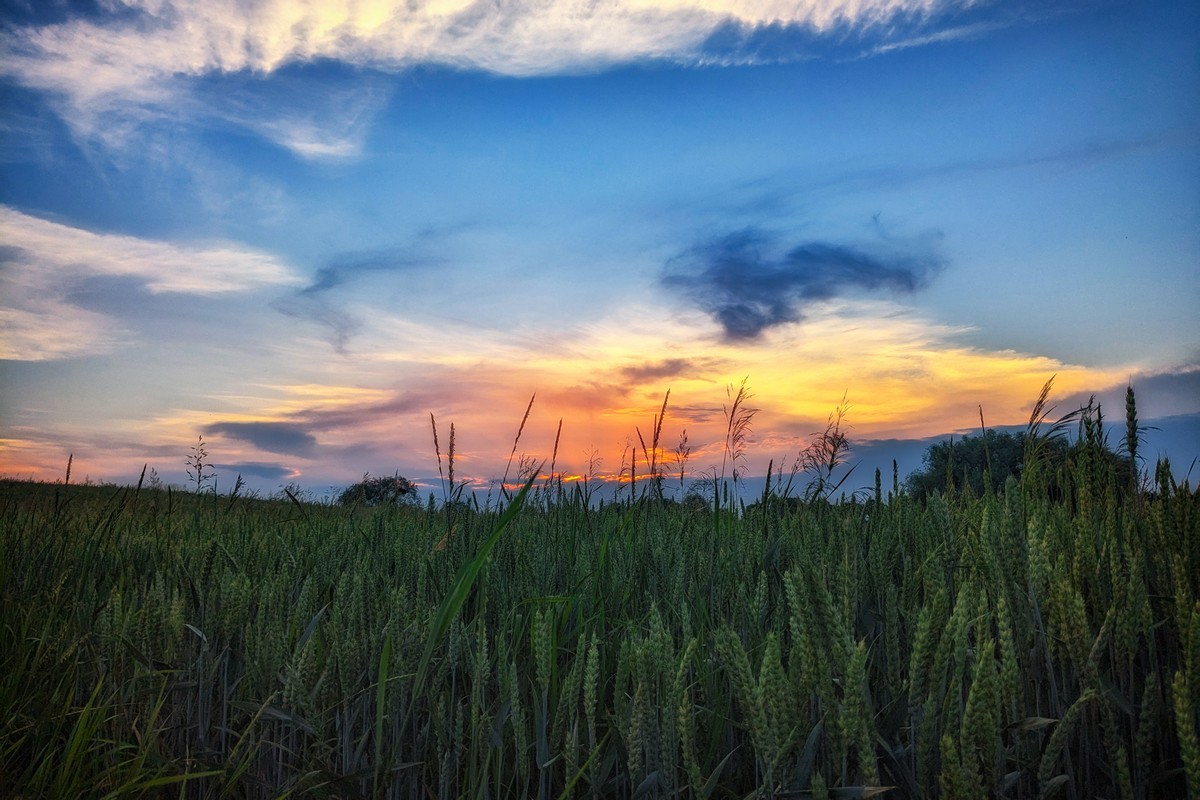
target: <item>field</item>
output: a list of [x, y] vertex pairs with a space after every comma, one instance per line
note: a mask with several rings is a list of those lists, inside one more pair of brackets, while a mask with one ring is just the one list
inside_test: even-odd
[[1053, 482], [1032, 463], [1000, 492], [940, 494], [921, 504], [896, 485], [847, 502], [786, 502], [770, 494], [752, 503], [677, 504], [645, 495], [596, 508], [556, 482], [534, 477], [497, 510], [450, 503], [390, 508], [347, 507], [129, 488], [0, 483], [0, 796], [25, 798], [130, 797], [246, 798], [305, 797], [455, 798], [596, 797], [1181, 798], [1200, 790], [1200, 496], [1164, 471], [1134, 490], [1084, 446]]

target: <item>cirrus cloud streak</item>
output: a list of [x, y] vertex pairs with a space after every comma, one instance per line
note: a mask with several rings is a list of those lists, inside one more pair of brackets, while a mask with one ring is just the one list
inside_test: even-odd
[[[26, 86], [50, 93], [63, 117], [80, 134], [118, 144], [139, 123], [151, 120], [175, 121], [195, 79], [211, 75], [270, 75], [289, 65], [331, 61], [389, 73], [424, 63], [521, 77], [587, 71], [644, 60], [666, 60], [694, 64], [728, 61], [728, 54], [705, 52], [731, 30], [794, 29], [820, 36], [835, 30], [878, 29], [886, 39], [901, 20], [921, 29], [942, 10], [972, 5], [965, 0], [804, 0], [790, 4], [771, 0], [619, 0], [609, 3], [441, 0], [411, 3], [402, 0], [247, 3], [230, 0], [125, 0], [119, 9], [48, 25], [15, 27], [4, 34], [0, 70]], [[257, 132], [308, 159], [343, 158], [361, 149], [361, 108], [325, 125], [309, 116], [283, 115], [276, 131], [255, 123]], [[764, 60], [752, 54], [737, 56], [740, 61]]]
[[80, 307], [72, 298], [72, 291], [85, 279], [124, 280], [150, 294], [225, 295], [269, 286], [301, 283], [300, 278], [275, 256], [226, 242], [188, 246], [118, 234], [98, 233], [30, 215], [0, 205], [0, 241], [5, 242], [0, 258], [0, 329], [4, 334], [0, 357], [18, 360], [42, 360], [106, 352], [123, 339], [123, 327], [117, 319]]

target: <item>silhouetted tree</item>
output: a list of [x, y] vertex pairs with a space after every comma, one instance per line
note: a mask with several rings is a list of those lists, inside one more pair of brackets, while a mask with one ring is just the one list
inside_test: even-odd
[[[1024, 431], [1015, 434], [1005, 431], [988, 430], [984, 433], [930, 444], [923, 458], [923, 468], [912, 473], [905, 479], [905, 489], [914, 496], [922, 500], [935, 492], [944, 492], [951, 488], [960, 491], [968, 488], [977, 495], [982, 494], [985, 487], [985, 475], [991, 474], [989, 484], [994, 491], [999, 491], [1010, 476], [1020, 478], [1024, 453]], [[1061, 462], [1066, 450], [1065, 442], [1058, 440], [1051, 444], [1058, 451], [1052, 459]]]
[[[921, 501], [936, 492], [971, 490], [978, 497], [989, 484], [993, 491], [1001, 491], [1010, 476], [1019, 480], [1025, 468], [1027, 431], [1012, 433], [988, 429], [984, 434], [969, 435], [931, 444], [923, 458], [924, 466], [907, 477], [904, 483], [906, 491]], [[1069, 471], [1078, 478], [1085, 473], [1094, 484], [1093, 491], [1101, 491], [1099, 485], [1110, 478], [1116, 481], [1119, 494], [1123, 495], [1129, 486], [1134, 485], [1132, 463], [1128, 455], [1115, 452], [1108, 446], [1098, 415], [1091, 416], [1084, 414], [1077, 437], [1072, 441], [1065, 436], [1047, 437], [1041, 442], [1037, 452], [1047, 479], [1045, 487], [1052, 498], [1065, 499], [1074, 488], [1063, 483], [1064, 468], [1071, 464], [1080, 469]]]
[[337, 498], [337, 503], [341, 505], [392, 506], [409, 505], [416, 504], [418, 497], [418, 489], [411, 481], [397, 474], [390, 477], [371, 477], [365, 473], [363, 480], [343, 490]]

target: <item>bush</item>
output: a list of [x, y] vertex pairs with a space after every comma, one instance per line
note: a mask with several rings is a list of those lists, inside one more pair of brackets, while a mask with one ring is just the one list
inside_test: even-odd
[[417, 488], [411, 481], [397, 474], [390, 477], [371, 477], [367, 473], [363, 479], [342, 491], [337, 498], [338, 505], [395, 506], [416, 504], [418, 493]]

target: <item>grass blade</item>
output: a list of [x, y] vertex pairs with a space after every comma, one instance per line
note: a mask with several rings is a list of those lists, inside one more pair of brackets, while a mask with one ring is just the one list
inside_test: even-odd
[[470, 592], [489, 555], [507, 526], [520, 510], [530, 490], [540, 471], [540, 466], [527, 480], [523, 487], [501, 515], [492, 532], [480, 547], [476, 554], [460, 568], [454, 586], [444, 599], [435, 615], [414, 680], [414, 701], [421, 697], [424, 691], [430, 661], [436, 647], [442, 640]]

